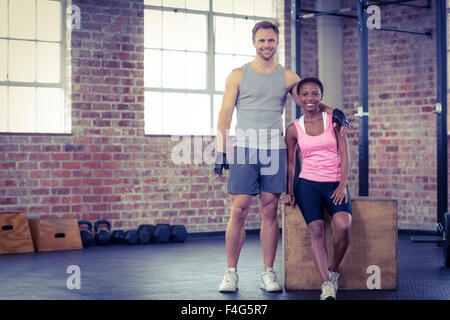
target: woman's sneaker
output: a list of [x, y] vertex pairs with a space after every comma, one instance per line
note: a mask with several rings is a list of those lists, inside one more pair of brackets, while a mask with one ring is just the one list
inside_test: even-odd
[[328, 271], [330, 281], [334, 284], [335, 288], [336, 293], [338, 289], [338, 280], [340, 273], [336, 272]]
[[261, 281], [260, 282], [260, 288], [266, 291], [273, 292], [279, 291], [283, 291], [283, 289], [279, 281], [275, 272], [272, 268], [268, 267], [266, 267], [266, 271], [261, 274], [260, 277]]
[[235, 268], [229, 268], [225, 270], [224, 274], [223, 279], [219, 287], [219, 291], [222, 292], [235, 292], [238, 288], [238, 275]]
[[334, 284], [330, 281], [325, 281], [322, 285], [321, 287], [322, 293], [320, 296], [320, 299], [323, 300], [336, 300], [336, 292]]

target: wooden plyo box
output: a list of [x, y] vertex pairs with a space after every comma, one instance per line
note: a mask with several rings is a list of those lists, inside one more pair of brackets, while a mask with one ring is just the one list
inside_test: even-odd
[[[381, 289], [397, 289], [397, 200], [377, 199], [366, 197], [352, 199], [352, 222], [350, 246], [340, 266], [341, 272], [339, 279], [339, 289], [356, 290]], [[283, 206], [282, 261], [282, 274], [285, 290], [319, 290], [322, 282], [312, 257], [310, 242], [307, 226], [298, 206]], [[330, 216], [325, 212], [326, 239], [329, 265], [333, 256], [332, 238], [334, 230]], [[374, 277], [379, 277], [377, 281]]]
[[26, 214], [22, 212], [12, 213], [13, 212], [0, 213], [0, 254], [25, 253], [34, 252], [34, 248]]
[[47, 251], [70, 250], [77, 250], [83, 248], [77, 221], [76, 219], [49, 218], [50, 219], [29, 219], [29, 223], [34, 244], [36, 251]]

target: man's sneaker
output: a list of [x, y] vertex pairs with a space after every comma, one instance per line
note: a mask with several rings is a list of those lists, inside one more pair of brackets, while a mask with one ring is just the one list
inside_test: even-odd
[[275, 272], [272, 268], [268, 267], [266, 267], [266, 271], [261, 274], [260, 277], [261, 281], [260, 282], [260, 288], [266, 291], [273, 292], [279, 291], [283, 291], [283, 289], [279, 281]]
[[328, 271], [330, 281], [332, 282], [335, 287], [335, 291], [337, 292], [338, 288], [338, 279], [340, 274], [337, 272]]
[[322, 293], [320, 296], [320, 299], [323, 300], [336, 300], [336, 292], [334, 284], [330, 281], [325, 281], [322, 285], [321, 287]]
[[224, 274], [223, 279], [219, 287], [219, 291], [222, 292], [235, 292], [238, 288], [238, 275], [235, 268], [229, 268], [225, 270]]

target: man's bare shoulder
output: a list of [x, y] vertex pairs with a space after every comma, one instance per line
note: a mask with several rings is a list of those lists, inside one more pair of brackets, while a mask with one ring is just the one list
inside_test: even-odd
[[241, 66], [240, 68], [236, 68], [231, 71], [227, 78], [226, 82], [227, 86], [239, 86], [242, 80], [243, 76], [243, 69]]

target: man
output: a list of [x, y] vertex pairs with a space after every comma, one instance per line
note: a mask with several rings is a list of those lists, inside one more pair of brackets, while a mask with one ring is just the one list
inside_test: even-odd
[[[277, 213], [279, 198], [286, 188], [287, 166], [287, 157], [282, 118], [288, 91], [297, 99], [296, 92], [292, 89], [300, 80], [298, 75], [275, 63], [275, 56], [279, 41], [279, 32], [276, 25], [268, 21], [260, 21], [254, 27], [252, 33], [253, 44], [256, 50], [256, 56], [253, 61], [239, 68], [232, 70], [227, 79], [217, 126], [217, 157], [214, 172], [222, 177], [222, 169], [229, 173], [227, 190], [230, 195], [231, 214], [226, 233], [226, 252], [228, 265], [219, 288], [220, 292], [235, 292], [238, 288], [237, 264], [245, 238], [245, 222], [254, 195], [259, 195], [262, 218], [260, 237], [262, 247], [264, 268], [260, 278], [260, 288], [269, 291], [283, 291], [282, 287], [273, 268], [278, 244], [279, 232]], [[233, 157], [230, 168], [227, 163], [226, 148], [227, 131], [229, 130], [235, 106], [237, 110], [236, 134], [234, 140]], [[331, 114], [332, 109], [321, 104], [321, 109]]]

